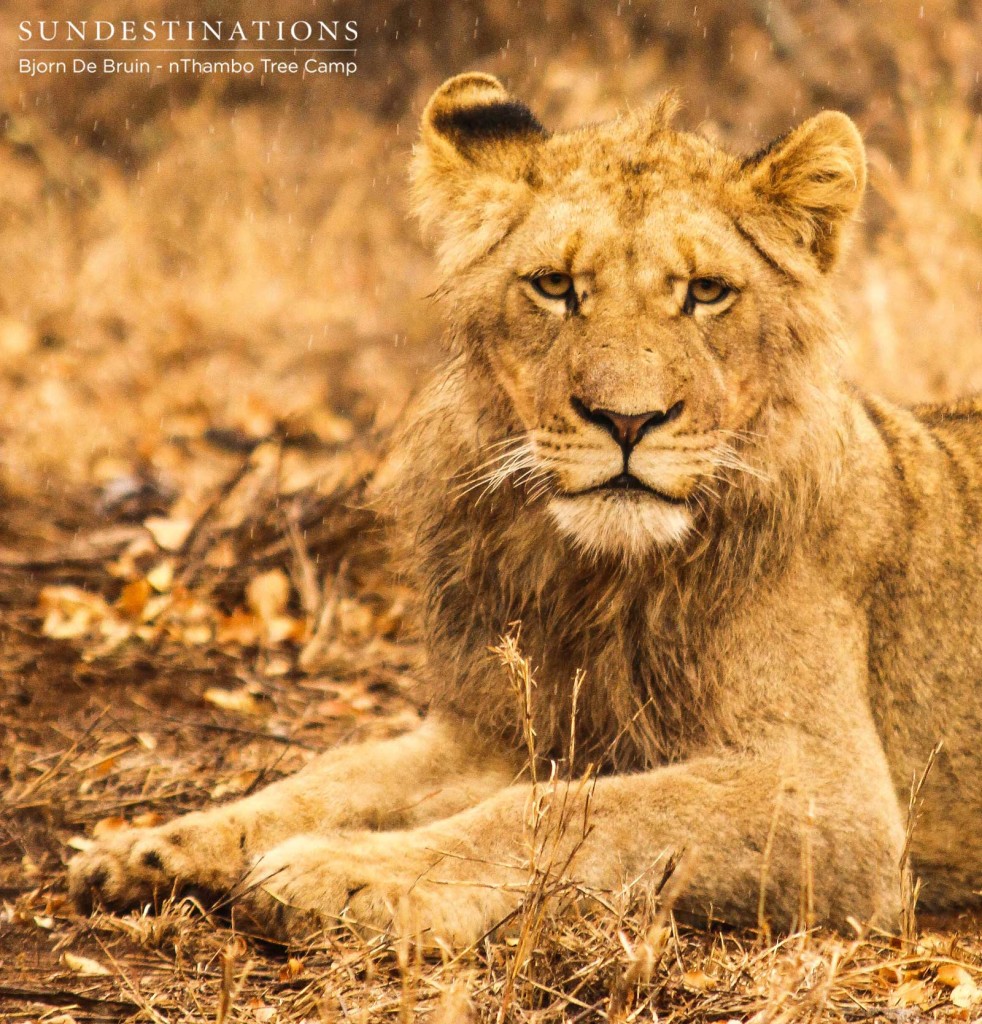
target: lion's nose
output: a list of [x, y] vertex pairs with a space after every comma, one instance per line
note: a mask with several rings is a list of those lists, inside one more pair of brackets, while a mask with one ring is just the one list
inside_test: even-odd
[[593, 407], [575, 396], [572, 399], [572, 406], [580, 417], [605, 429], [626, 452], [632, 449], [649, 430], [659, 427], [677, 418], [683, 410], [684, 402], [680, 400], [666, 410], [650, 411], [637, 414], [626, 414], [603, 408]]

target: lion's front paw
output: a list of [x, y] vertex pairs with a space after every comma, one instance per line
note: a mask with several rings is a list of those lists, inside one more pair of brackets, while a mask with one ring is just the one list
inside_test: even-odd
[[198, 814], [192, 814], [158, 828], [146, 829], [130, 828], [98, 842], [71, 860], [68, 871], [69, 892], [76, 905], [82, 910], [89, 911], [95, 900], [112, 909], [128, 908], [174, 892], [192, 889], [218, 894], [231, 887], [244, 874], [244, 838], [231, 822], [216, 822]]
[[349, 834], [330, 839], [308, 836], [293, 837], [257, 859], [245, 883], [239, 909], [266, 934], [286, 942], [303, 942], [326, 930], [349, 926], [367, 938], [382, 933], [418, 935], [427, 945], [442, 941], [459, 947], [477, 940], [510, 913], [521, 899], [514, 885], [480, 881], [480, 864], [470, 877], [460, 877], [460, 861], [448, 858], [441, 850], [426, 847], [413, 833]]

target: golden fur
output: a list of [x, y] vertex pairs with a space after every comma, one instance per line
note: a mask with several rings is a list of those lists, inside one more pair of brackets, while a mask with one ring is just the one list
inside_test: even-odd
[[[537, 752], [575, 778], [592, 766], [601, 773], [590, 799], [590, 828], [557, 837], [570, 877], [601, 890], [654, 879], [668, 856], [685, 852], [691, 861], [679, 908], [743, 923], [763, 913], [777, 925], [897, 920], [907, 792], [937, 741], [945, 742], [927, 785], [911, 851], [928, 906], [969, 904], [982, 882], [982, 768], [978, 682], [982, 675], [982, 409], [976, 404], [906, 410], [860, 394], [842, 380], [833, 270], [866, 180], [862, 140], [845, 115], [824, 112], [745, 161], [671, 126], [672, 102], [565, 134], [551, 135], [493, 77], [470, 73], [445, 82], [426, 107], [414, 167], [415, 206], [439, 253], [450, 346], [447, 362], [418, 400], [386, 472], [385, 494], [425, 601], [431, 720], [414, 736], [327, 753], [304, 772], [240, 802], [103, 842], [72, 862], [72, 892], [126, 905], [176, 883], [220, 891], [239, 884], [243, 906], [269, 931], [294, 936], [343, 918], [366, 928], [396, 928], [407, 900], [420, 927], [457, 942], [473, 941], [516, 907], [529, 874], [529, 783], [520, 778], [528, 732], [492, 645], [517, 622], [537, 679], [530, 708]], [[576, 785], [561, 791], [568, 812], [588, 799]]]

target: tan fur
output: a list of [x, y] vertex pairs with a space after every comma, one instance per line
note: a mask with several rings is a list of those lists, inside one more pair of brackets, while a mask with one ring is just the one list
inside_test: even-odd
[[[536, 669], [531, 708], [541, 778], [551, 758], [568, 779], [598, 769], [588, 822], [561, 835], [558, 859], [572, 879], [601, 890], [654, 879], [668, 856], [686, 851], [691, 863], [680, 910], [753, 923], [761, 900], [772, 924], [897, 920], [907, 790], [935, 743], [944, 740], [913, 840], [914, 869], [924, 877], [922, 903], [938, 908], [971, 902], [982, 881], [982, 764], [978, 684], [982, 676], [982, 407], [904, 409], [861, 395], [841, 380], [832, 272], [865, 182], [862, 141], [844, 114], [822, 113], [747, 161], [670, 127], [672, 102], [563, 135], [551, 135], [489, 75], [463, 75], [444, 84], [426, 107], [414, 168], [415, 204], [440, 256], [451, 353], [415, 406], [388, 470], [387, 500], [426, 603], [431, 721], [409, 738], [333, 751], [302, 773], [243, 801], [101, 843], [71, 864], [72, 892], [126, 905], [175, 884], [235, 890], [260, 926], [291, 937], [342, 918], [369, 929], [413, 924], [456, 942], [474, 941], [519, 904], [535, 839], [564, 812], [583, 821], [585, 790], [557, 786], [538, 832], [530, 831], [522, 717], [500, 661], [488, 649], [519, 621], [522, 647]], [[649, 429], [624, 456], [608, 416], [644, 416]], [[532, 283], [543, 272], [572, 277], [576, 295], [557, 303]], [[693, 302], [691, 281], [707, 277], [733, 287], [714, 305]], [[627, 466], [635, 489], [602, 489]]]

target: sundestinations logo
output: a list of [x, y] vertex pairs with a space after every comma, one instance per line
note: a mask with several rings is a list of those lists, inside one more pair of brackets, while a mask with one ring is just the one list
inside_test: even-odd
[[228, 20], [214, 19], [28, 20], [18, 23], [19, 54], [18, 71], [27, 76], [58, 74], [213, 74], [354, 74], [357, 70], [358, 21], [354, 20]]

